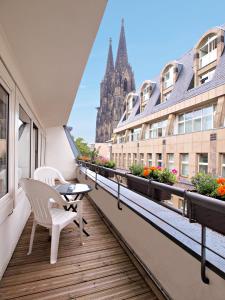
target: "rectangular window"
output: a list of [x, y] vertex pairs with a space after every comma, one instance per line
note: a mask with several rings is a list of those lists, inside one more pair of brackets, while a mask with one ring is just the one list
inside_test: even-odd
[[206, 130], [212, 129], [213, 127], [213, 122], [215, 109], [213, 105], [208, 107], [207, 107], [197, 110], [183, 114], [179, 115], [177, 119], [178, 121], [178, 134], [188, 133]]
[[168, 153], [167, 156], [167, 167], [170, 171], [174, 169], [174, 153]]
[[221, 176], [224, 177], [225, 177], [225, 154], [221, 154]]
[[211, 81], [214, 75], [215, 71], [215, 69], [212, 70], [207, 72], [203, 74], [199, 77], [200, 81], [200, 84], [203, 84], [208, 82]]
[[132, 166], [131, 165], [131, 153], [128, 153], [128, 167]]
[[217, 58], [217, 36], [215, 35], [208, 37], [206, 41], [202, 46], [200, 49], [200, 58], [199, 62], [200, 64], [200, 68], [201, 68], [216, 60]]
[[201, 173], [208, 173], [208, 154], [206, 153], [201, 153], [203, 154], [198, 154], [198, 172]]
[[148, 165], [150, 168], [152, 165], [152, 153], [148, 153], [147, 155], [147, 159]]
[[127, 154], [123, 153], [123, 162], [122, 167], [126, 168], [126, 155]]
[[9, 112], [9, 96], [8, 94], [0, 84], [0, 117], [1, 115], [0, 122], [0, 198], [7, 194], [8, 190], [8, 134]]
[[144, 153], [140, 153], [140, 163], [143, 167], [144, 165]]
[[137, 164], [137, 153], [133, 153], [133, 164]]
[[157, 167], [162, 167], [163, 165], [162, 157], [162, 153], [157, 153], [156, 156], [156, 163]]
[[163, 121], [151, 124], [150, 127], [150, 138], [166, 137], [165, 136], [166, 134], [167, 120], [163, 120]]
[[19, 110], [18, 129], [18, 180], [21, 178], [29, 178], [31, 174], [31, 166], [30, 168], [31, 162], [31, 119], [21, 106], [19, 106]]
[[182, 153], [184, 154], [180, 154], [180, 172], [181, 176], [188, 177], [189, 173], [189, 154], [187, 153]]
[[166, 89], [171, 86], [173, 85], [173, 66], [171, 66], [164, 74], [164, 79], [163, 88]]
[[122, 155], [123, 154], [119, 153], [119, 160], [118, 165], [120, 168], [121, 165]]
[[137, 128], [133, 129], [133, 141], [139, 141], [140, 139], [141, 128]]

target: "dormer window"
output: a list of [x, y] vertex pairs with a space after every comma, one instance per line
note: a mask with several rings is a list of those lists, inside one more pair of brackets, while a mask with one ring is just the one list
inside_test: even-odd
[[220, 28], [214, 28], [205, 33], [198, 42], [194, 49], [194, 60], [193, 64], [194, 76], [194, 83], [193, 88], [201, 85], [212, 80], [214, 74], [219, 60], [222, 54], [224, 47], [224, 30]]
[[133, 93], [129, 93], [126, 97], [124, 101], [126, 114], [126, 120], [129, 117], [132, 111], [135, 104], [136, 99], [137, 95], [138, 94]]
[[140, 96], [141, 96], [141, 112], [143, 112], [152, 94], [155, 84], [155, 83], [149, 80], [147, 80], [142, 84]]
[[172, 86], [174, 82], [174, 77], [173, 66], [169, 66], [165, 71], [163, 77], [164, 81], [163, 79], [163, 88], [166, 89]]
[[216, 60], [217, 60], [217, 35], [213, 34], [211, 35], [209, 35], [205, 40], [199, 50], [199, 67], [201, 68], [211, 63]]
[[180, 64], [176, 61], [172, 61], [165, 66], [161, 73], [160, 78], [161, 83], [160, 90], [160, 97], [158, 102], [157, 100], [157, 104], [159, 104], [167, 101], [171, 95], [173, 89], [176, 81], [177, 81], [179, 74], [180, 71], [182, 67], [182, 64]]

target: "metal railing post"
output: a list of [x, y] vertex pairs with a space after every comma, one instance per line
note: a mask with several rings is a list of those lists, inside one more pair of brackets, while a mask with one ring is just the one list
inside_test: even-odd
[[206, 275], [206, 228], [203, 224], [201, 227], [201, 277], [202, 281], [206, 284], [209, 284], [209, 280], [207, 276]]
[[118, 203], [117, 201], [117, 206], [119, 210], [122, 210], [120, 199], [120, 182], [119, 177], [116, 173], [115, 175], [117, 182], [118, 186], [117, 193], [117, 197]]

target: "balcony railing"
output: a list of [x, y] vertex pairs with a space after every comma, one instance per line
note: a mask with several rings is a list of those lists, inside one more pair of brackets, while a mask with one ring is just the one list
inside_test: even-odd
[[[187, 238], [201, 246], [201, 277], [203, 282], [207, 284], [210, 283], [205, 273], [206, 261], [206, 250], [216, 256], [225, 263], [225, 257], [221, 252], [217, 251], [211, 247], [207, 246], [205, 241], [206, 237], [206, 227], [207, 227], [225, 236], [225, 202], [198, 194], [179, 187], [167, 185], [162, 183], [145, 179], [140, 177], [136, 177], [136, 185], [140, 182], [148, 187], [163, 191], [184, 198], [184, 206], [182, 211], [174, 208], [170, 206], [163, 201], [157, 200], [157, 201], [153, 198], [145, 199], [153, 203], [157, 202], [160, 206], [164, 206], [164, 209], [168, 208], [174, 212], [178, 213], [180, 217], [190, 221], [190, 223], [197, 223], [201, 225], [201, 240], [200, 242], [185, 230], [168, 221], [165, 216], [161, 216], [147, 208], [141, 200], [137, 202], [130, 198], [128, 192], [126, 183], [130, 174], [128, 173], [99, 166], [87, 162], [79, 161], [78, 162], [81, 171], [85, 174], [86, 178], [89, 177], [95, 182], [95, 187], [97, 190], [99, 185], [112, 193], [112, 195], [117, 198], [117, 206], [120, 211], [122, 209], [121, 204], [128, 205], [132, 210], [134, 209], [133, 205], [134, 205], [151, 214], [161, 222], [167, 226], [170, 226], [174, 230], [183, 235]], [[222, 270], [214, 266], [214, 271], [225, 279], [225, 270], [221, 271]], [[88, 170], [94, 171], [90, 174]], [[103, 179], [103, 177], [107, 177], [107, 180]]]

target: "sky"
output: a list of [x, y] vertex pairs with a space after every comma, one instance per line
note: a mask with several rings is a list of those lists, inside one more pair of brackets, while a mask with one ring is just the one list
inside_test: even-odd
[[164, 0], [159, 1], [147, 0], [109, 0], [94, 43], [88, 59], [80, 85], [76, 95], [75, 100], [68, 123], [73, 129], [72, 133], [75, 138], [81, 137], [89, 143], [95, 142], [96, 113], [97, 115], [96, 107], [98, 107], [100, 102], [100, 83], [104, 76], [108, 51], [109, 42], [109, 38], [112, 38], [113, 55], [115, 62], [119, 38], [121, 23], [121, 19], [124, 18], [128, 57], [129, 62], [133, 68], [136, 84], [136, 89], [138, 89], [144, 80], [151, 79], [160, 73], [166, 63], [172, 60], [179, 59], [184, 53], [193, 48], [200, 38], [208, 29], [225, 23], [225, 0], [219, 0], [213, 1], [209, 0], [188, 0], [184, 1], [172, 0], [168, 1]]

